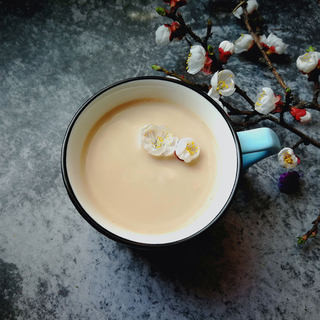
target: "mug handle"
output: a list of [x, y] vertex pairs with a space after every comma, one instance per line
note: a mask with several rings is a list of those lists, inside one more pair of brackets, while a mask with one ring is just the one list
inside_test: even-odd
[[265, 158], [278, 152], [281, 148], [279, 139], [276, 133], [272, 129], [268, 128], [259, 128], [250, 130], [238, 132], [237, 133], [240, 143], [242, 154], [242, 165], [243, 169], [246, 169], [255, 163]]

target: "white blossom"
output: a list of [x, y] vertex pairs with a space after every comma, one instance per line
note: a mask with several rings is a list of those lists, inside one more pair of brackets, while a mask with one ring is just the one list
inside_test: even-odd
[[[247, 3], [246, 9], [248, 13], [248, 14], [252, 14], [258, 8], [258, 4], [256, 0], [248, 0]], [[240, 19], [242, 14], [243, 14], [243, 9], [244, 8], [240, 7], [233, 13], [236, 18]]]
[[219, 99], [220, 95], [227, 96], [228, 96], [232, 95], [235, 91], [234, 74], [229, 70], [221, 70], [223, 71], [218, 71], [212, 76], [211, 81], [211, 86], [212, 86], [208, 93], [209, 96]]
[[170, 32], [169, 27], [165, 26], [166, 25], [162, 25], [158, 27], [155, 34], [156, 38], [156, 44], [159, 45], [167, 45], [170, 41]]
[[293, 150], [291, 148], [285, 147], [278, 153], [278, 161], [280, 165], [288, 169], [292, 169], [296, 167], [300, 162], [300, 159], [295, 155]]
[[206, 52], [204, 48], [202, 46], [198, 45], [193, 45], [195, 46], [191, 46], [189, 55], [187, 61], [187, 72], [191, 74], [195, 74], [197, 73], [204, 67], [206, 59]]
[[225, 40], [226, 41], [222, 41], [219, 45], [219, 49], [221, 49], [225, 52], [230, 52], [230, 54], [233, 54], [234, 52], [234, 44], [232, 42]]
[[188, 137], [189, 138], [183, 138], [179, 140], [176, 146], [175, 151], [176, 156], [181, 160], [182, 160], [187, 163], [188, 163], [194, 160], [199, 157], [200, 151], [200, 147], [193, 139]]
[[235, 46], [235, 53], [239, 54], [243, 52], [247, 51], [253, 46], [254, 42], [254, 41], [253, 37], [249, 34], [241, 34], [241, 36], [236, 40], [234, 44]]
[[173, 136], [165, 127], [149, 124], [143, 127], [140, 132], [140, 143], [144, 150], [150, 154], [154, 156], [169, 156], [173, 154], [175, 149], [178, 138]]
[[257, 100], [255, 104], [255, 110], [261, 114], [265, 115], [269, 113], [275, 109], [276, 107], [276, 103], [280, 99], [276, 98], [272, 89], [268, 87], [264, 87], [260, 93], [258, 95]]
[[272, 53], [283, 54], [288, 46], [288, 45], [283, 42], [283, 40], [272, 33], [271, 32], [267, 38], [264, 34], [260, 38], [260, 42], [263, 44], [267, 47], [269, 52]]
[[309, 73], [315, 69], [319, 64], [320, 66], [320, 53], [315, 51], [310, 51], [298, 57], [296, 61], [297, 68], [302, 72], [305, 73]]

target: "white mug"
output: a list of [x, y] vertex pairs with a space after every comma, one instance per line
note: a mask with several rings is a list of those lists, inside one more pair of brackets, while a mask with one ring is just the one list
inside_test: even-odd
[[[277, 152], [281, 147], [277, 136], [271, 129], [262, 128], [236, 133], [233, 129], [227, 115], [223, 109], [205, 93], [177, 80], [151, 76], [128, 79], [114, 84], [102, 90], [89, 99], [77, 112], [69, 125], [63, 142], [61, 162], [63, 179], [71, 200], [81, 215], [94, 227], [106, 236], [133, 246], [158, 247], [178, 244], [194, 237], [212, 225], [226, 210], [236, 190], [241, 171], [257, 161]], [[208, 200], [205, 211], [190, 223], [178, 230], [161, 234], [142, 234], [123, 229], [114, 225], [97, 213], [95, 208], [90, 204], [81, 179], [81, 153], [86, 138], [91, 129], [103, 115], [119, 105], [133, 100], [147, 98], [164, 98], [177, 104], [181, 105], [195, 113], [203, 120], [212, 133], [217, 143], [215, 152], [218, 152], [217, 163], [216, 189], [212, 198]]]

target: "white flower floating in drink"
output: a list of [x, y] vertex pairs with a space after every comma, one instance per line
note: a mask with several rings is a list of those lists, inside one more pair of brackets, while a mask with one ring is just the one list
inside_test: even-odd
[[178, 142], [175, 149], [175, 153], [178, 158], [179, 159], [184, 161], [184, 162], [188, 163], [194, 160], [199, 157], [200, 151], [200, 146], [191, 138], [183, 138], [178, 141]]
[[199, 157], [200, 152], [200, 148], [198, 144], [191, 138], [183, 138], [179, 140], [179, 138], [174, 136], [163, 126], [148, 124], [143, 127], [140, 132], [140, 143], [144, 150], [148, 153], [154, 156], [160, 157], [162, 156], [167, 157], [171, 156], [175, 154], [177, 158], [187, 163]]
[[145, 126], [141, 130], [141, 145], [144, 149], [146, 151], [150, 154], [154, 156], [169, 156], [174, 154], [175, 148], [178, 138], [173, 136], [165, 127], [150, 124]]

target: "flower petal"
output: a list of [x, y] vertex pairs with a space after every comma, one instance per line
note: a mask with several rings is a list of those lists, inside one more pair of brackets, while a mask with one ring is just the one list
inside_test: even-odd
[[269, 113], [275, 109], [276, 107], [276, 103], [278, 99], [274, 94], [272, 89], [268, 87], [264, 87], [258, 95], [257, 100], [255, 104], [255, 110], [261, 114], [265, 115]]
[[249, 34], [241, 34], [241, 36], [236, 40], [234, 44], [235, 46], [235, 53], [238, 54], [247, 51], [253, 46], [254, 42], [254, 41], [251, 35]]
[[169, 43], [170, 41], [170, 32], [169, 27], [165, 26], [166, 25], [162, 25], [158, 27], [155, 34], [156, 38], [156, 44], [159, 45], [165, 45]]
[[234, 77], [235, 77], [233, 73], [229, 70], [223, 70], [218, 73], [218, 79], [217, 90], [219, 93], [220, 94], [224, 96], [228, 96], [232, 95], [235, 91]]
[[317, 66], [319, 62], [320, 58], [320, 53], [315, 51], [310, 51], [312, 52], [308, 52], [298, 57], [296, 61], [297, 68], [302, 72], [305, 73], [309, 73], [314, 70]]
[[195, 45], [190, 48], [189, 58], [188, 56], [187, 63], [187, 72], [191, 74], [195, 74], [199, 72], [204, 66], [206, 59], [206, 52], [204, 48], [199, 45]]

